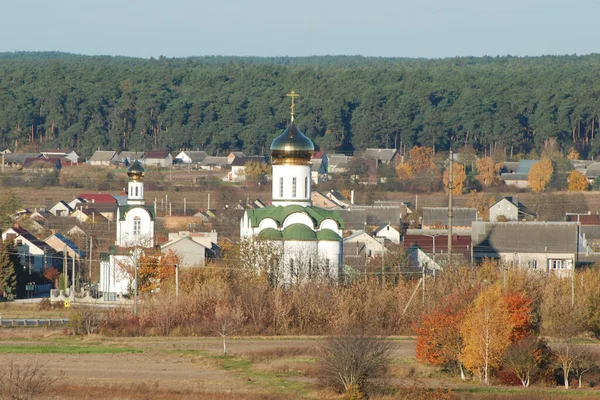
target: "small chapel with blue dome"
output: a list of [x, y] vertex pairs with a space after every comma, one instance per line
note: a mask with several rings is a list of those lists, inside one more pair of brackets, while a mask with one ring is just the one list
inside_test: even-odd
[[246, 210], [240, 223], [240, 236], [242, 240], [257, 241], [268, 244], [278, 255], [278, 265], [281, 283], [286, 284], [298, 283], [313, 278], [326, 278], [337, 281], [341, 276], [343, 249], [343, 221], [338, 212], [311, 206], [311, 159], [314, 152], [314, 144], [296, 127], [294, 119], [294, 99], [299, 96], [293, 90], [287, 95], [292, 98], [291, 117], [287, 129], [273, 141], [270, 147], [272, 166], [272, 205], [258, 209]]

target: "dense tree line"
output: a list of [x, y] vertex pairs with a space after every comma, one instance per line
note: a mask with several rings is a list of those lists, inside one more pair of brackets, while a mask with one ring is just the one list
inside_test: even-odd
[[294, 87], [302, 96], [297, 109], [297, 120], [301, 129], [322, 149], [349, 152], [366, 148], [423, 145], [440, 150], [467, 144], [479, 151], [502, 151], [509, 155], [541, 148], [545, 139], [554, 136], [563, 149], [577, 148], [582, 157], [595, 156], [600, 148], [600, 141], [597, 137], [600, 93], [600, 55], [523, 58], [506, 57], [458, 58], [440, 60], [367, 58], [357, 56], [292, 58], [212, 57], [142, 59], [72, 55], [59, 53], [2, 53], [0, 59], [0, 143], [21, 149], [51, 146], [72, 147], [86, 156], [98, 148], [134, 150], [200, 148], [217, 155], [240, 149], [252, 153], [265, 153], [270, 142], [286, 126], [289, 116], [287, 92]]

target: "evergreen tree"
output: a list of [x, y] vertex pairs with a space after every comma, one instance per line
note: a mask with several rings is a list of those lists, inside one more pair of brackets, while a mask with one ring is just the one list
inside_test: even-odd
[[9, 252], [9, 246], [6, 246], [4, 242], [0, 241], [0, 289], [2, 290], [3, 296], [9, 299], [13, 299], [17, 293], [17, 276], [14, 263], [10, 253]]

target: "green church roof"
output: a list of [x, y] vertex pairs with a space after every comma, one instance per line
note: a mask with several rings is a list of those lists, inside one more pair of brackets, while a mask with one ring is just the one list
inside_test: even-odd
[[320, 241], [334, 241], [341, 242], [343, 239], [335, 232], [329, 229], [324, 229], [317, 232], [317, 239]]
[[293, 224], [287, 227], [283, 231], [283, 240], [309, 241], [317, 241], [317, 235], [312, 229], [307, 226], [303, 224]]
[[343, 220], [337, 211], [327, 210], [316, 207], [303, 207], [299, 205], [289, 205], [287, 206], [272, 206], [256, 209], [247, 210], [248, 216], [252, 227], [258, 227], [260, 223], [263, 219], [270, 218], [276, 221], [277, 225], [281, 227], [285, 219], [290, 215], [297, 212], [307, 214], [313, 222], [314, 228], [317, 229], [322, 221], [326, 219], [331, 219], [337, 222], [338, 228], [344, 228]]
[[282, 232], [277, 230], [273, 228], [266, 228], [259, 233], [258, 236], [259, 239], [270, 240], [282, 240], [283, 234], [282, 236]]

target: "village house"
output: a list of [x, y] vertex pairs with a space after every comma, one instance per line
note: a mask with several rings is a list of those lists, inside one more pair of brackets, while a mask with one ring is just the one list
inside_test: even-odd
[[61, 200], [61, 201], [57, 202], [48, 212], [55, 216], [60, 217], [67, 217], [72, 213], [73, 209], [73, 208], [69, 206], [66, 202]]
[[118, 162], [118, 155], [116, 151], [107, 151], [97, 150], [88, 161], [89, 165], [98, 166], [108, 167]]
[[494, 204], [489, 209], [489, 218], [490, 222], [495, 222], [501, 220], [509, 221], [530, 220], [535, 219], [536, 216], [534, 212], [528, 209], [524, 204], [520, 202], [517, 196], [509, 196], [503, 198]]
[[25, 269], [29, 271], [29, 274], [34, 273], [41, 273], [44, 268], [52, 267], [57, 264], [59, 258], [53, 248], [41, 240], [37, 238], [28, 231], [16, 225], [2, 232], [2, 240], [12, 242], [16, 247], [21, 263]]
[[164, 254], [171, 251], [180, 258], [181, 263], [181, 267], [205, 266], [207, 260], [216, 258], [221, 250], [218, 244], [218, 239], [216, 231], [208, 232], [198, 232], [180, 231], [182, 232], [169, 233], [169, 240], [161, 246], [161, 252]]
[[143, 160], [145, 156], [145, 152], [129, 151], [121, 151], [117, 157], [119, 166], [128, 166], [132, 164], [135, 160]]
[[23, 172], [39, 174], [42, 173], [49, 173], [53, 172], [58, 171], [63, 167], [59, 158], [46, 158], [40, 157], [38, 158], [27, 158], [23, 163], [22, 168]]
[[377, 166], [394, 164], [399, 153], [398, 153], [397, 149], [389, 149], [371, 148], [367, 148], [362, 155], [363, 160], [375, 160]]
[[209, 155], [204, 151], [191, 151], [183, 151], [176, 155], [174, 162], [180, 164], [191, 165], [195, 165], [200, 163]]
[[400, 244], [401, 240], [400, 236], [400, 232], [394, 227], [388, 223], [389, 224], [383, 224], [378, 227], [373, 231], [372, 236], [378, 238], [382, 238], [395, 244]]
[[42, 153], [7, 153], [4, 157], [4, 163], [6, 167], [17, 168], [21, 168], [26, 160], [32, 158], [43, 158]]
[[507, 172], [501, 174], [501, 178], [507, 186], [512, 186], [518, 188], [529, 188], [529, 179], [528, 181], [529, 174], [531, 167], [540, 160], [520, 160], [516, 172]]
[[206, 156], [200, 163], [200, 168], [203, 170], [213, 171], [214, 170], [220, 170], [228, 166], [228, 157]]
[[173, 163], [173, 158], [171, 154], [165, 150], [160, 151], [154, 151], [146, 152], [143, 160], [141, 160], [144, 165], [149, 166], [155, 166], [163, 168], [169, 168]]
[[474, 222], [471, 231], [474, 260], [480, 260], [484, 258], [498, 259], [510, 264], [538, 271], [552, 271], [562, 275], [568, 275], [578, 262], [580, 229], [578, 222], [507, 222], [503, 223], [487, 222]]
[[314, 154], [311, 159], [312, 168], [311, 173], [311, 178], [316, 185], [320, 183], [328, 180], [328, 158], [324, 151], [319, 151]]
[[265, 157], [263, 156], [245, 156], [243, 157], [235, 157], [231, 163], [231, 170], [228, 174], [228, 180], [235, 182], [242, 182], [247, 180], [246, 175], [246, 165], [251, 162], [255, 162], [261, 164], [266, 164]]
[[49, 237], [44, 240], [44, 242], [54, 249], [57, 252], [61, 252], [66, 253], [71, 258], [76, 260], [80, 260], [85, 257], [85, 252], [80, 249], [69, 239], [63, 235], [54, 231]]
[[70, 163], [77, 164], [79, 161], [79, 155], [74, 151], [70, 149], [62, 149], [58, 148], [56, 149], [46, 149], [41, 151], [41, 154], [46, 158], [58, 158], [62, 160], [66, 160]]

